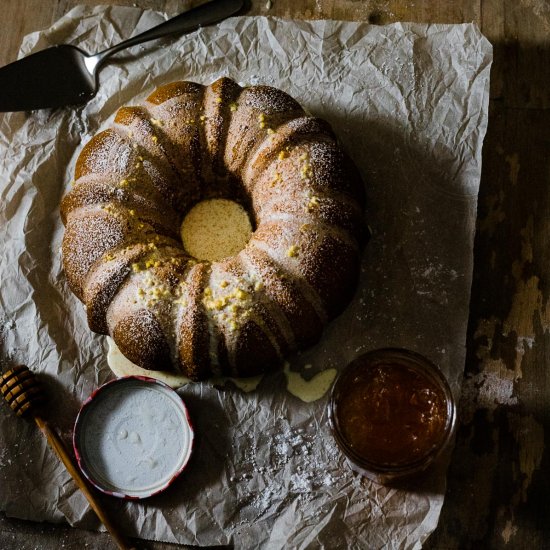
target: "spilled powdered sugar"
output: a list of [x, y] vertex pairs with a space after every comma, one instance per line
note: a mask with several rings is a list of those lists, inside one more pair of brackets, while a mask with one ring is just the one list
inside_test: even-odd
[[[241, 485], [242, 495], [240, 500], [245, 516], [251, 521], [275, 511], [280, 504], [290, 498], [295, 499], [298, 504], [305, 504], [317, 499], [322, 494], [329, 492], [343, 481], [352, 477], [350, 469], [339, 465], [343, 457], [332, 441], [322, 438], [302, 428], [293, 428], [285, 421], [280, 420], [281, 430], [273, 437], [271, 451], [266, 460], [265, 449], [258, 449], [258, 443], [249, 438], [240, 442], [236, 451], [240, 456], [235, 473], [229, 478], [231, 482]], [[327, 470], [327, 463], [333, 465], [335, 469]]]

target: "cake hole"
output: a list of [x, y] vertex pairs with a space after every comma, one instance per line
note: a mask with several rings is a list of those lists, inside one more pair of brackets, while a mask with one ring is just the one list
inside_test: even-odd
[[216, 261], [236, 254], [244, 248], [249, 240], [252, 232], [252, 226], [248, 215], [244, 208], [236, 202], [225, 199], [210, 199], [198, 203], [191, 209], [184, 219], [181, 228], [181, 235], [184, 248], [193, 257], [200, 260]]

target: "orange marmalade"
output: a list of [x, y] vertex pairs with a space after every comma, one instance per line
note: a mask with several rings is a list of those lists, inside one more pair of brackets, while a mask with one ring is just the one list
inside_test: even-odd
[[405, 350], [385, 349], [368, 353], [355, 360], [342, 372], [333, 389], [331, 408], [331, 419], [336, 440], [356, 470], [382, 482], [425, 469], [449, 440], [454, 421], [455, 411], [454, 401], [446, 380], [437, 367], [420, 355]]

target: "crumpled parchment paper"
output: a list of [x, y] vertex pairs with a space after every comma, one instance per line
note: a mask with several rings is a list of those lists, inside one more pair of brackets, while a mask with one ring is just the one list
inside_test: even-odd
[[[243, 17], [230, 19], [187, 36], [126, 51], [101, 71], [99, 95], [84, 107], [3, 116], [0, 125], [0, 237], [3, 247], [0, 268], [0, 347], [3, 364], [25, 363], [43, 375], [51, 396], [50, 413], [68, 441], [79, 404], [111, 375], [106, 363], [106, 340], [89, 332], [83, 308], [69, 291], [62, 271], [59, 250], [62, 234], [58, 205], [69, 184], [77, 151], [123, 104], [147, 95], [157, 86], [180, 78], [209, 83], [225, 74], [244, 84], [263, 83], [280, 87], [299, 100], [308, 111], [328, 120], [365, 177], [368, 199], [367, 220], [374, 234], [364, 253], [360, 287], [348, 310], [328, 327], [319, 345], [290, 359], [291, 368], [308, 378], [325, 368], [341, 368], [363, 351], [390, 345], [414, 349], [441, 365], [458, 397], [465, 358], [465, 343], [472, 270], [472, 253], [483, 138], [486, 130], [491, 46], [474, 25], [395, 24], [384, 27], [337, 21], [285, 21], [277, 18]], [[326, 397], [308, 405], [287, 393], [283, 373], [264, 378], [256, 392], [246, 394], [230, 385], [220, 389], [202, 383], [181, 388], [199, 436], [189, 468], [166, 493], [140, 503], [111, 500], [108, 507], [129, 535], [159, 540], [204, 545], [232, 543], [241, 548], [418, 548], [437, 524], [445, 489], [445, 463], [426, 477], [400, 489], [380, 487], [352, 473], [332, 440], [327, 422]], [[4, 406], [0, 407], [0, 508], [10, 515], [34, 520], [67, 521], [75, 527], [99, 528], [96, 517], [34, 426], [17, 418]], [[92, 53], [161, 22], [163, 15], [134, 8], [110, 7], [76, 8], [47, 30], [25, 37], [21, 56], [57, 43], [73, 43]]]

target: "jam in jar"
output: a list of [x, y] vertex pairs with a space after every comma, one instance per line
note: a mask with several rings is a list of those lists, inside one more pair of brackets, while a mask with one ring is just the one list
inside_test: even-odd
[[387, 483], [425, 470], [437, 457], [450, 441], [456, 418], [456, 408], [451, 391], [445, 378], [437, 367], [421, 355], [403, 349], [387, 348], [366, 353], [347, 366], [337, 379], [332, 391], [329, 414], [334, 435], [337, 442], [353, 469], [380, 483]]

